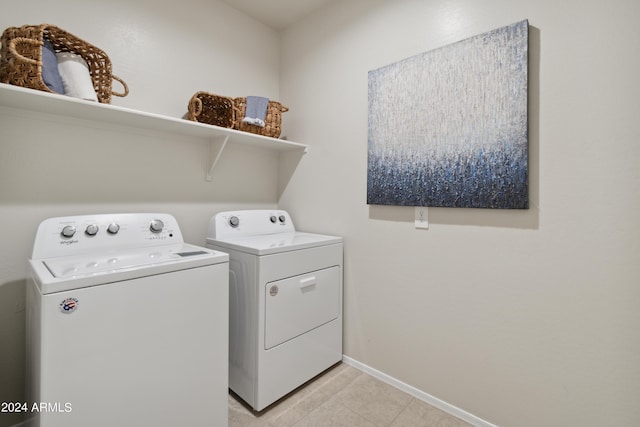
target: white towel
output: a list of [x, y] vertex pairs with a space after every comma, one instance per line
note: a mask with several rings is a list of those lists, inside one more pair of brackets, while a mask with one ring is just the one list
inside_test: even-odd
[[88, 66], [85, 60], [79, 55], [69, 52], [60, 52], [56, 54], [58, 64], [58, 68], [62, 81], [65, 95], [71, 96], [77, 98], [98, 102], [97, 95], [94, 89]]

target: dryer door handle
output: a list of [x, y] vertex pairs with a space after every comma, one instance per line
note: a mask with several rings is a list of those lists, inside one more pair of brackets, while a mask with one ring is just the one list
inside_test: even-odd
[[300, 288], [301, 290], [305, 290], [316, 285], [317, 281], [315, 276], [311, 276], [300, 280]]

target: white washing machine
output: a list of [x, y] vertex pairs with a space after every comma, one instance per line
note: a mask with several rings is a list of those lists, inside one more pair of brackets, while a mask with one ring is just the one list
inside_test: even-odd
[[297, 232], [288, 212], [280, 210], [246, 210], [219, 213], [211, 219], [206, 247], [230, 253], [230, 332], [229, 387], [257, 412], [261, 410], [338, 362], [342, 360], [342, 323], [343, 241], [341, 237]]
[[31, 274], [27, 284], [27, 365], [28, 425], [40, 427], [187, 426], [228, 426], [228, 254], [184, 243], [177, 221], [168, 214], [115, 214], [53, 218], [43, 221], [38, 228], [29, 265]]

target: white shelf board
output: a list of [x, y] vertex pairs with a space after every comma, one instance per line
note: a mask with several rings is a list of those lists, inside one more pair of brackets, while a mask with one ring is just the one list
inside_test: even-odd
[[296, 150], [307, 151], [307, 145], [295, 142], [273, 138], [172, 117], [78, 99], [66, 96], [0, 83], [0, 106], [80, 119], [89, 120], [119, 126], [124, 126], [202, 138], [209, 141], [227, 137], [230, 144], [238, 143], [278, 151], [287, 151]]

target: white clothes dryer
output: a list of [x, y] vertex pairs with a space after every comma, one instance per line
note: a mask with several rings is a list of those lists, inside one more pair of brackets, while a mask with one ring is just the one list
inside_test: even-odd
[[27, 286], [27, 393], [29, 400], [28, 425], [37, 427], [190, 426], [228, 426], [228, 254], [184, 243], [176, 218], [166, 214], [115, 214], [50, 218], [41, 223], [36, 234]]
[[226, 252], [230, 255], [230, 330], [229, 387], [256, 411], [260, 411], [304, 383], [342, 360], [343, 238], [296, 231], [289, 214], [281, 210], [243, 210], [218, 213], [211, 219], [206, 247]]

